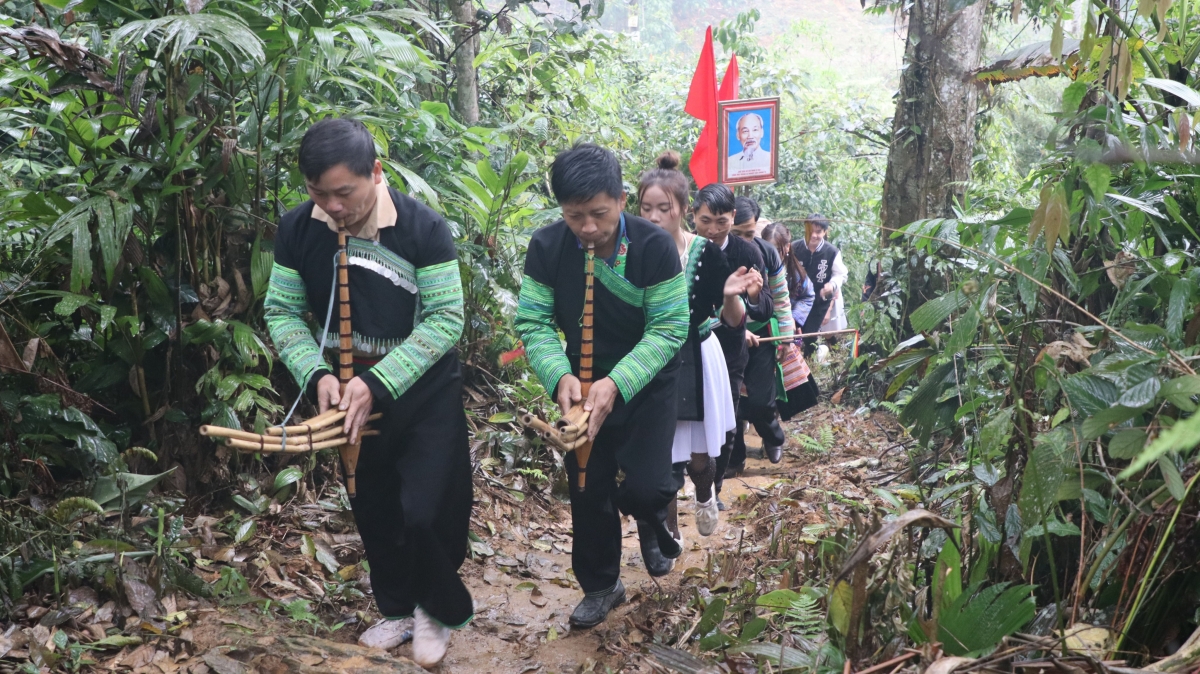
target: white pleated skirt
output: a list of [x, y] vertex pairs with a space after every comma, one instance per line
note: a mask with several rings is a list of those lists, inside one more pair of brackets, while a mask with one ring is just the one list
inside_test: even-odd
[[672, 462], [689, 461], [692, 454], [707, 454], [713, 457], [718, 457], [727, 433], [735, 428], [735, 417], [726, 362], [719, 342], [715, 335], [711, 335], [701, 343], [701, 351], [703, 382], [703, 421], [678, 421], [672, 449]]

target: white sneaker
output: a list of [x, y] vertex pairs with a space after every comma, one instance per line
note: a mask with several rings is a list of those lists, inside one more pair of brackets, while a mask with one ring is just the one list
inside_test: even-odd
[[697, 502], [695, 512], [696, 527], [698, 532], [702, 536], [710, 536], [716, 529], [719, 523], [719, 511], [716, 499], [715, 494], [710, 497], [708, 502]]
[[365, 647], [389, 650], [395, 648], [411, 637], [411, 623], [407, 620], [393, 620], [381, 619], [361, 634], [358, 640], [358, 644]]
[[414, 613], [414, 626], [413, 659], [419, 666], [429, 669], [437, 665], [444, 657], [447, 651], [450, 638], [451, 630], [437, 622], [422, 609], [417, 607]]

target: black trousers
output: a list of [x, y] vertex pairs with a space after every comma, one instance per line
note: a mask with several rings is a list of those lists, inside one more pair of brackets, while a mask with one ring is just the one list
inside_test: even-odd
[[[720, 326], [713, 330], [721, 344], [726, 361], [728, 374], [731, 386], [731, 395], [736, 417], [740, 408], [741, 396], [740, 391], [749, 359], [749, 355], [745, 341], [745, 331]], [[733, 457], [735, 432], [729, 432], [716, 461], [716, 471], [714, 483], [715, 493], [720, 493], [725, 473]], [[742, 461], [744, 464], [744, 448]]]
[[735, 429], [735, 434], [730, 463], [736, 466], [743, 465], [745, 460], [745, 441], [741, 421], [745, 420], [752, 424], [766, 446], [782, 446], [787, 440], [777, 419], [776, 400], [776, 347], [773, 343], [751, 348], [745, 376], [745, 385], [747, 394], [742, 400], [737, 410], [738, 423]]
[[[807, 335], [817, 333], [821, 331], [823, 321], [833, 299], [822, 299], [818, 293], [815, 298], [811, 310], [802, 327], [803, 334]], [[810, 338], [806, 337], [804, 340], [804, 350], [803, 352], [806, 357], [812, 354], [816, 347], [816, 343], [819, 338]]]
[[387, 618], [408, 617], [418, 605], [441, 624], [455, 628], [468, 622], [474, 613], [471, 595], [457, 573], [467, 554], [469, 521], [473, 496], [467, 425], [462, 400], [462, 380], [457, 353], [453, 351], [441, 359], [397, 400], [375, 401], [375, 410], [384, 415], [371, 425], [382, 433], [378, 436], [364, 438], [357, 468], [357, 497], [350, 501], [370, 566], [371, 585], [380, 613]]
[[[574, 451], [566, 455], [573, 524], [572, 567], [584, 593], [603, 592], [613, 587], [619, 579], [622, 547], [622, 514], [659, 524], [665, 521], [667, 505], [675, 498], [678, 489], [673, 472], [671, 452], [676, 425], [675, 377], [660, 375], [637, 395], [622, 415], [620, 424], [605, 423], [595, 440], [586, 468], [586, 490], [578, 489], [578, 467]], [[617, 483], [618, 469], [624, 472], [624, 481]]]

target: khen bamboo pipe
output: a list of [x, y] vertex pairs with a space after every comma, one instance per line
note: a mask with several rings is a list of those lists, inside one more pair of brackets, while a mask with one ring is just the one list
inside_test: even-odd
[[[589, 243], [586, 257], [585, 294], [581, 330], [580, 370], [581, 394], [582, 400], [587, 400], [593, 377], [594, 294], [595, 254], [594, 243]], [[586, 469], [592, 446], [585, 435], [582, 442], [571, 448], [575, 453], [578, 470], [577, 486], [581, 492], [586, 490]], [[579, 409], [573, 425], [586, 429], [588, 413], [582, 410], [582, 405], [577, 405], [565, 415], [572, 419], [572, 413]]]
[[[335, 407], [306, 421], [302, 424], [286, 427], [287, 435], [307, 433], [321, 430], [339, 421], [345, 417], [345, 412], [340, 410]], [[267, 434], [275, 436], [282, 436], [284, 427], [277, 426], [267, 428]]]
[[[287, 454], [300, 453], [343, 446], [347, 445], [347, 439], [343, 436], [321, 442], [307, 443], [299, 443], [293, 448], [291, 438], [288, 442], [288, 447], [284, 448], [281, 444], [264, 444], [232, 438], [225, 438], [226, 445], [245, 451], [268, 453], [283, 453]], [[360, 432], [360, 437], [367, 437], [380, 434], [378, 430], [366, 430]]]
[[[339, 320], [339, 370], [340, 394], [344, 396], [348, 383], [353, 379], [353, 349], [348, 272], [348, 236], [344, 221], [338, 221], [338, 240], [339, 250], [337, 259]], [[345, 474], [347, 494], [351, 498], [356, 497], [356, 477], [355, 473], [360, 450], [360, 443], [340, 445], [339, 452]]]

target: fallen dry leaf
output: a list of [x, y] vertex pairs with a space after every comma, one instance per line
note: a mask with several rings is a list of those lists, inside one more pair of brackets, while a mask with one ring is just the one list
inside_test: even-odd
[[958, 524], [923, 509], [915, 509], [904, 513], [895, 519], [884, 523], [880, 528], [863, 539], [847, 559], [835, 579], [835, 583], [847, 577], [856, 567], [870, 559], [876, 551], [902, 530], [910, 526], [936, 527], [946, 529], [958, 528]]

